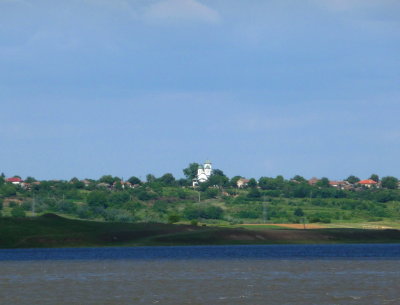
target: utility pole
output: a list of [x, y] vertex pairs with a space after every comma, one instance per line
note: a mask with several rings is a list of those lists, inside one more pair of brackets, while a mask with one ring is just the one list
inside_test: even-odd
[[265, 198], [265, 194], [263, 197], [263, 221], [265, 225], [267, 221], [267, 206]]
[[33, 195], [32, 204], [32, 213], [34, 217], [35, 215], [35, 201], [36, 203], [35, 195]]
[[199, 204], [201, 200], [201, 193], [202, 192], [198, 191], [198, 200]]

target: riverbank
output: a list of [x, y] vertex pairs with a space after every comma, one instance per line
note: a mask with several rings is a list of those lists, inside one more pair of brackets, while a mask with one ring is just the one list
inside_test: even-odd
[[117, 223], [74, 220], [63, 218], [53, 214], [49, 214], [38, 217], [20, 218], [0, 218], [0, 248], [77, 247], [114, 246], [183, 245], [212, 245], [235, 244], [321, 244], [344, 243], [400, 243], [400, 230], [351, 229], [345, 228], [299, 229], [288, 229], [280, 227], [276, 229], [271, 226], [264, 229], [239, 228], [231, 227], [178, 225], [151, 223]]

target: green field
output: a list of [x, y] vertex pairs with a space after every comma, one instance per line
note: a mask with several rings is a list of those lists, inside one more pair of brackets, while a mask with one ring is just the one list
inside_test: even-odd
[[208, 226], [198, 226], [154, 223], [139, 223], [135, 224], [73, 220], [60, 217], [54, 214], [48, 214], [38, 217], [14, 218], [5, 217], [0, 219], [0, 248], [68, 247], [121, 246], [168, 245], [210, 245], [233, 244], [263, 244], [324, 243], [400, 243], [400, 230], [342, 229], [333, 228], [308, 230], [300, 229], [285, 229], [281, 227], [267, 226], [259, 226], [255, 228]]

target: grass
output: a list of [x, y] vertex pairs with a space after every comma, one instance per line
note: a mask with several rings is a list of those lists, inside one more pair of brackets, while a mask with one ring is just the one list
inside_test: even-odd
[[116, 223], [87, 221], [68, 219], [52, 214], [47, 214], [39, 217], [13, 218], [0, 218], [0, 248], [68, 247], [119, 246], [168, 245], [200, 245], [241, 244], [263, 244], [326, 243], [400, 243], [400, 230], [388, 230], [328, 228], [308, 230], [300, 229], [287, 229], [270, 225], [233, 227], [176, 225], [153, 223]]

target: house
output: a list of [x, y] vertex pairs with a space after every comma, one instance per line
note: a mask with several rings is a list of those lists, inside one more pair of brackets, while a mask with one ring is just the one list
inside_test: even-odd
[[379, 184], [375, 181], [371, 179], [365, 179], [367, 180], [362, 180], [358, 182], [359, 185], [369, 188], [373, 187], [377, 187], [378, 185]]
[[343, 190], [345, 189], [349, 189], [351, 188], [351, 184], [347, 181], [331, 181], [329, 182], [330, 186], [331, 186], [335, 188]]
[[195, 186], [199, 184], [200, 183], [206, 182], [208, 180], [212, 173], [212, 162], [207, 160], [204, 164], [205, 165], [199, 165], [196, 178], [194, 179], [193, 180], [192, 185]]
[[249, 179], [241, 178], [236, 182], [238, 188], [243, 188], [247, 186], [250, 180]]
[[314, 177], [310, 179], [309, 178], [308, 182], [310, 185], [314, 185], [320, 181], [320, 180], [315, 177]]
[[21, 178], [17, 177], [13, 177], [11, 178], [7, 178], [6, 181], [7, 182], [11, 183], [15, 185], [19, 185], [23, 183], [23, 180]]

